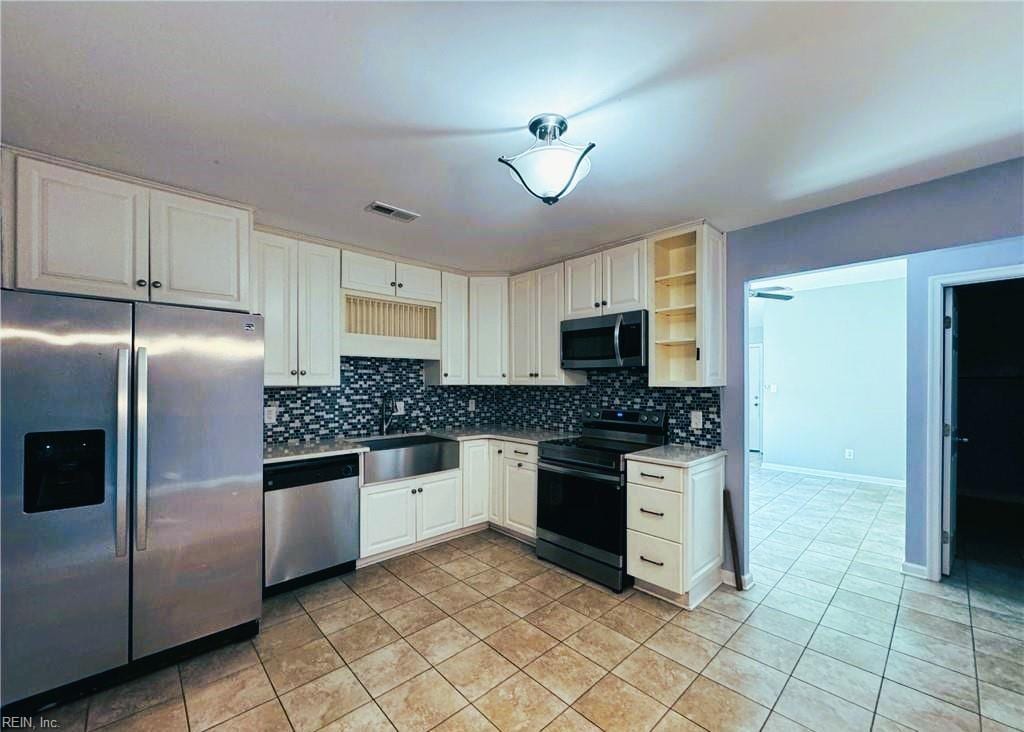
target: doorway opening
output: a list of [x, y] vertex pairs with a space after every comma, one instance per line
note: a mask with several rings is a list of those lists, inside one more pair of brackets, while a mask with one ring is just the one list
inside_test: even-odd
[[1015, 331], [1013, 313], [1020, 313], [1024, 299], [1024, 278], [1018, 278], [943, 287], [943, 515], [942, 574], [955, 573], [958, 559], [1024, 568], [1024, 537], [1019, 530], [1024, 520], [1024, 449], [1020, 443], [1024, 432], [1024, 335]]

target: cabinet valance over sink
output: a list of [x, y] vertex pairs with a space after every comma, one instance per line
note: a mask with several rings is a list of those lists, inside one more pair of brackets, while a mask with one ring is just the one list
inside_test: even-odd
[[341, 354], [347, 355], [436, 360], [441, 359], [441, 303], [408, 299], [346, 290], [341, 290]]

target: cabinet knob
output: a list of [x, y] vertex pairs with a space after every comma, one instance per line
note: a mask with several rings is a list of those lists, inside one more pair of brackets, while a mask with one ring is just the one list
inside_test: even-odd
[[443, 372], [443, 377], [447, 378], [449, 375], [446, 371], [444, 374]]
[[291, 376], [292, 375], [297, 375], [298, 373], [298, 371], [294, 369], [290, 371]]
[[307, 371], [305, 370], [300, 370], [299, 374], [302, 375], [307, 375]]
[[397, 286], [398, 288], [402, 288], [403, 287], [403, 283], [398, 283]]
[[154, 288], [158, 288], [162, 287], [162, 283], [159, 281], [153, 281], [150, 285]]
[[416, 488], [412, 488], [414, 489], [411, 489], [411, 493], [415, 495], [417, 492]]
[[417, 491], [418, 493], [422, 493], [423, 492], [423, 488], [421, 486]]
[[497, 452], [497, 454], [502, 454], [503, 451], [500, 449], [498, 449]]
[[517, 462], [517, 467], [521, 468], [523, 465], [523, 463], [519, 462], [518, 464]]
[[595, 309], [596, 308], [600, 307], [600, 302], [595, 302], [594, 305]]
[[502, 378], [506, 378], [506, 374], [504, 373], [502, 373], [501, 376]]
[[391, 287], [395, 287], [397, 282], [393, 281], [389, 283]]
[[138, 279], [135, 284], [139, 287], [143, 287], [147, 286], [148, 282], [144, 279]]
[[607, 304], [608, 304], [606, 300], [602, 300], [601, 303], [602, 306], [607, 306]]

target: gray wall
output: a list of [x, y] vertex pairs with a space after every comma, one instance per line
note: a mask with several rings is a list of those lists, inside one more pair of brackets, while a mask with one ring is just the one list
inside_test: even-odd
[[[792, 301], [763, 301], [763, 345], [764, 381], [776, 390], [763, 393], [763, 461], [767, 463], [862, 476], [865, 481], [874, 478], [904, 481], [906, 464], [906, 282], [903, 278], [797, 291]], [[845, 458], [845, 449], [853, 449], [853, 459]]]
[[[746, 485], [744, 450], [745, 284], [748, 280], [1018, 236], [1024, 234], [1024, 157], [836, 206], [728, 233], [727, 253], [727, 385], [723, 390], [723, 445], [728, 451], [726, 483], [733, 493], [737, 524], [741, 528], [740, 551], [747, 569], [748, 546], [747, 519], [749, 504]], [[923, 486], [918, 478], [924, 467], [908, 460], [907, 561], [924, 564], [924, 537]], [[918, 456], [914, 444], [915, 419], [920, 420], [919, 394], [908, 389], [908, 454]]]

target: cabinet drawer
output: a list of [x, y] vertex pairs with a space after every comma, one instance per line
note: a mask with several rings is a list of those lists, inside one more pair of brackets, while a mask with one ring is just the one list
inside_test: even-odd
[[682, 538], [682, 494], [673, 491], [669, 491], [637, 484], [627, 484], [627, 528], [635, 530], [678, 543]]
[[682, 581], [682, 548], [680, 544], [650, 536], [631, 530], [627, 530], [627, 572], [635, 578], [645, 581], [679, 595], [683, 592]]
[[504, 445], [504, 457], [525, 462], [536, 463], [538, 458], [538, 449], [536, 445], [530, 445], [514, 442], [506, 442]]
[[682, 483], [683, 472], [682, 468], [659, 465], [642, 462], [627, 460], [627, 478], [628, 482], [680, 492], [682, 491]]

